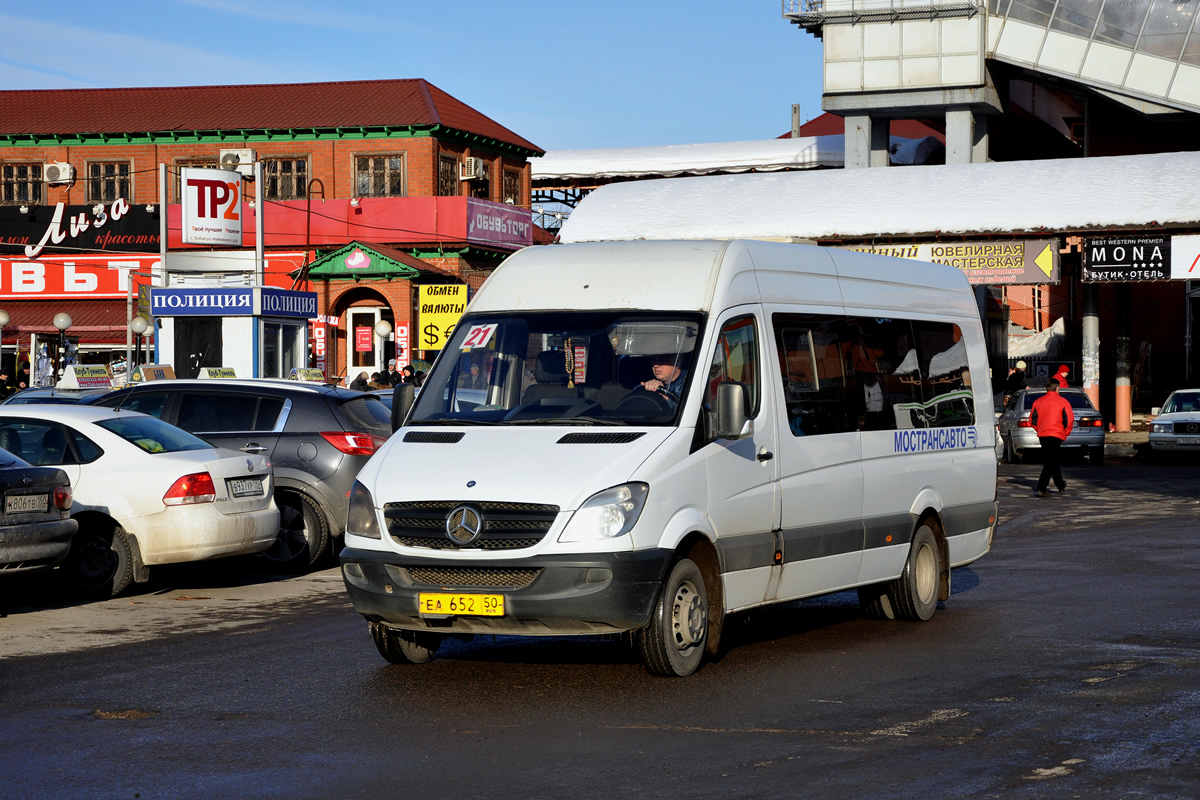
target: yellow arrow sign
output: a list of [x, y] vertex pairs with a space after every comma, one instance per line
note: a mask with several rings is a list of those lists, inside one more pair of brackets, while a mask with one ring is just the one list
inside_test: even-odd
[[1049, 243], [1045, 248], [1034, 260], [1035, 265], [1046, 275], [1048, 279], [1051, 277], [1054, 263], [1054, 256], [1051, 248], [1053, 243]]

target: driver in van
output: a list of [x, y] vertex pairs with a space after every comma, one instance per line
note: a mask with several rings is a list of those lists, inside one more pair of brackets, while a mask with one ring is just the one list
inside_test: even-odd
[[651, 370], [654, 378], [640, 383], [641, 388], [647, 391], [656, 392], [665, 398], [673, 410], [681, 399], [687, 373], [678, 364], [679, 354], [672, 353], [656, 354], [651, 357]]

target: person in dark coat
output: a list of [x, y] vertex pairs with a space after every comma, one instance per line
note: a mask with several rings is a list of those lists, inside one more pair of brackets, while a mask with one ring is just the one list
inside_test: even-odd
[[1009, 375], [1006, 381], [1005, 388], [1005, 397], [1010, 397], [1025, 388], [1026, 374], [1026, 362], [1019, 360], [1014, 369]]
[[1043, 459], [1043, 467], [1037, 485], [1037, 495], [1041, 497], [1048, 496], [1047, 488], [1052, 478], [1059, 493], [1065, 492], [1066, 484], [1061, 473], [1061, 444], [1068, 436], [1074, 425], [1074, 414], [1070, 403], [1059, 394], [1059, 383], [1056, 376], [1047, 382], [1045, 393], [1033, 403], [1030, 420], [1038, 435]]
[[367, 372], [363, 371], [350, 383], [349, 388], [355, 390], [365, 392], [370, 390], [368, 383], [369, 376]]

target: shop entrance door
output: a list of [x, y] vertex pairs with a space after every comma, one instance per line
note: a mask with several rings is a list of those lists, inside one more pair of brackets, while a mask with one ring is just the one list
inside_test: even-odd
[[375, 326], [380, 320], [384, 309], [377, 307], [353, 307], [346, 312], [347, 323], [345, 345], [345, 362], [346, 366], [344, 381], [347, 385], [357, 377], [360, 372], [366, 372], [369, 378], [372, 373], [386, 371], [386, 364], [383, 359], [384, 340], [375, 334]]
[[176, 317], [174, 324], [174, 369], [177, 378], [197, 378], [202, 367], [221, 367], [223, 359], [222, 336], [222, 317]]

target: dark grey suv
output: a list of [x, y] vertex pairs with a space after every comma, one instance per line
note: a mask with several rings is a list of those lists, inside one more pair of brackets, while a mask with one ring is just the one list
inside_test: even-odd
[[310, 568], [344, 531], [350, 489], [361, 467], [391, 433], [389, 408], [376, 396], [331, 386], [268, 379], [259, 380], [179, 380], [157, 381], [120, 389], [95, 400], [90, 404], [139, 411], [160, 418], [224, 448], [268, 456], [273, 466], [281, 527], [278, 543], [263, 554], [287, 572]]

